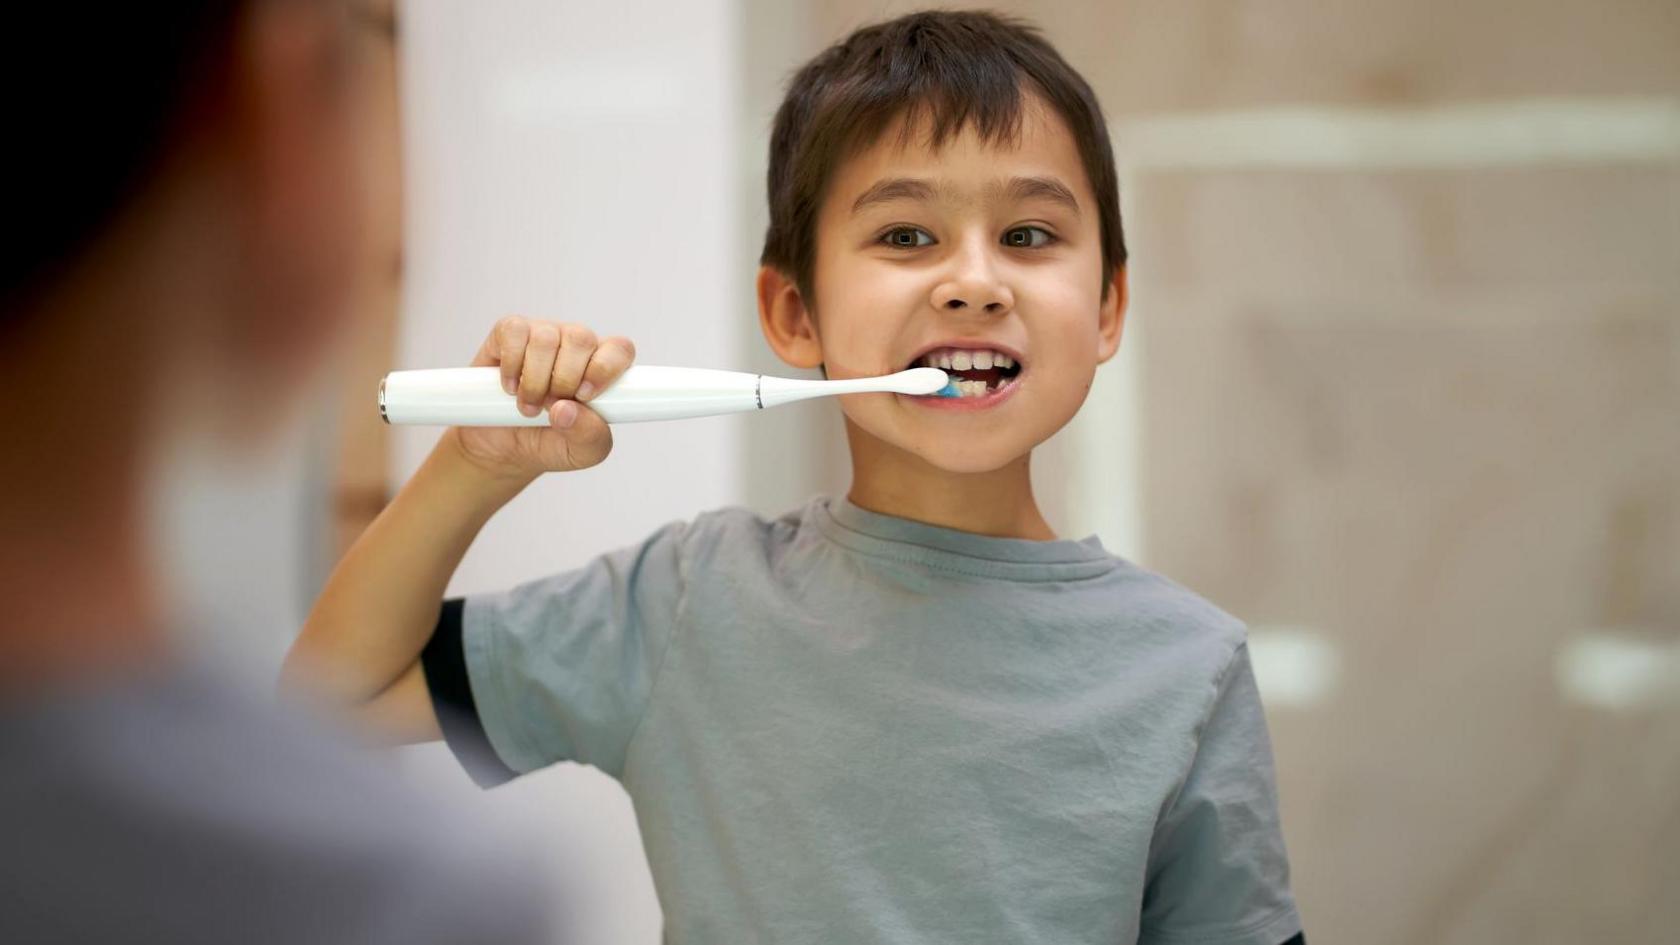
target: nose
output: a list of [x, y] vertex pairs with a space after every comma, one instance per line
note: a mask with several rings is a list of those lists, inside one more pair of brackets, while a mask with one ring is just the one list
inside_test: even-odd
[[1012, 310], [1014, 302], [1012, 290], [999, 276], [987, 248], [979, 246], [971, 246], [953, 257], [953, 270], [934, 288], [930, 301], [936, 309], [948, 311], [968, 311], [976, 314], [1001, 315]]

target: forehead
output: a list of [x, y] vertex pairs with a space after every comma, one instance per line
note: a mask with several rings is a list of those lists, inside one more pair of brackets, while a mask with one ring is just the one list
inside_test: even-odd
[[933, 147], [925, 119], [908, 128], [902, 119], [889, 124], [876, 141], [841, 162], [830, 181], [824, 209], [849, 207], [855, 198], [880, 180], [899, 177], [938, 179], [945, 189], [975, 194], [995, 189], [998, 180], [1016, 177], [1045, 177], [1059, 179], [1072, 189], [1081, 206], [1092, 207], [1095, 198], [1073, 136], [1059, 115], [1034, 95], [1023, 98], [1019, 135], [990, 141], [982, 139], [971, 123]]

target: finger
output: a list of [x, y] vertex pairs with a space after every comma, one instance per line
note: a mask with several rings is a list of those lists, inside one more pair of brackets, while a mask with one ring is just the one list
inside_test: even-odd
[[596, 350], [597, 341], [593, 332], [584, 326], [576, 325], [563, 325], [561, 329], [561, 346], [554, 365], [550, 390], [556, 398], [574, 398], [590, 359]]
[[531, 325], [529, 342], [525, 350], [524, 362], [519, 377], [518, 399], [520, 412], [526, 416], [539, 416], [545, 405], [560, 339], [559, 327], [551, 323], [538, 322]]
[[516, 393], [518, 380], [523, 364], [524, 354], [529, 340], [530, 324], [525, 318], [510, 317], [500, 320], [492, 334], [495, 351], [495, 363], [500, 366], [503, 388], [509, 394]]
[[498, 334], [499, 328], [494, 325], [473, 357], [470, 363], [473, 367], [496, 366], [499, 362], [500, 358]]
[[629, 367], [635, 358], [635, 347], [629, 339], [621, 337], [613, 337], [601, 341], [584, 372], [583, 379], [577, 391], [576, 400], [586, 401], [612, 385]]
[[507, 325], [519, 320], [513, 316], [508, 316], [497, 321], [490, 329], [471, 361], [471, 366], [497, 366], [501, 360], [501, 336]]

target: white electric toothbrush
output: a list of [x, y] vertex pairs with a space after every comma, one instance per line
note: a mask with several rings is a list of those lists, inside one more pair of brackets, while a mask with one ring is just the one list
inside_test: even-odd
[[[944, 370], [923, 366], [884, 376], [838, 380], [806, 380], [713, 369], [636, 365], [586, 404], [610, 423], [679, 419], [750, 411], [813, 398], [852, 393], [889, 392], [913, 395], [959, 396]], [[498, 367], [471, 367], [389, 372], [379, 385], [379, 406], [382, 417], [390, 424], [474, 426], [544, 426], [549, 423], [546, 412], [530, 418], [518, 412], [516, 397], [505, 393]]]

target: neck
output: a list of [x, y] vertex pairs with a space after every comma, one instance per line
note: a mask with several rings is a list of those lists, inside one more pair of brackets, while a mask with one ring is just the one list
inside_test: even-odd
[[1057, 537], [1043, 517], [1033, 495], [1030, 476], [1030, 453], [998, 469], [979, 473], [954, 473], [937, 467], [918, 456], [876, 438], [847, 420], [846, 425], [854, 475], [848, 497], [856, 505], [871, 511], [986, 536], [1046, 540]]
[[38, 323], [52, 327], [52, 338], [11, 348], [0, 361], [0, 501], [0, 596], [8, 612], [0, 624], [0, 690], [28, 689], [99, 673], [126, 670], [164, 656], [165, 638], [159, 627], [159, 604], [148, 562], [140, 430], [145, 391], [132, 384], [111, 385], [111, 369], [135, 362], [135, 352], [123, 353], [122, 333], [108, 330], [109, 320], [56, 318], [43, 312]]

